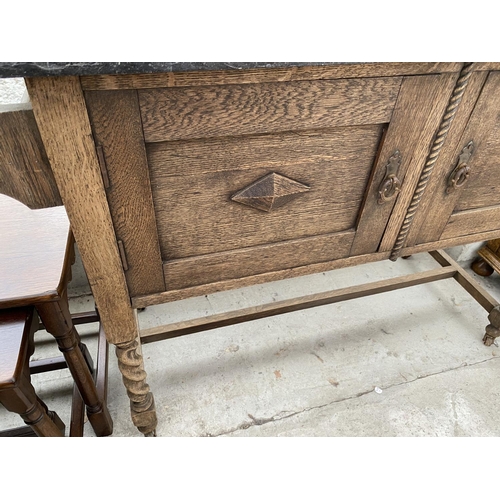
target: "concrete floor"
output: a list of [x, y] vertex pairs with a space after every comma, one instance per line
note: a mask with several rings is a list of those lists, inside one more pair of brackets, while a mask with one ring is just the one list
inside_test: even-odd
[[[500, 350], [497, 346], [485, 347], [481, 342], [488, 315], [453, 279], [229, 327], [143, 346], [148, 380], [155, 397], [159, 420], [158, 436], [500, 436], [500, 385]], [[433, 268], [437, 265], [426, 253], [407, 260], [386, 261], [299, 278], [148, 308], [139, 314], [141, 328], [147, 328], [159, 324], [290, 297], [372, 281]], [[41, 398], [69, 424], [72, 383], [68, 370], [34, 375], [33, 381]], [[114, 436], [141, 437], [129, 418], [129, 403], [119, 374], [115, 357], [111, 350], [109, 366], [109, 406], [114, 422]], [[53, 342], [44, 331], [38, 334], [36, 357], [58, 355]], [[84, 341], [95, 355], [97, 325], [79, 326]], [[488, 278], [478, 278], [488, 291], [500, 301], [500, 277], [496, 273]], [[70, 299], [74, 312], [92, 308], [92, 296], [80, 295]], [[8, 428], [19, 425], [19, 419], [0, 408], [0, 428]], [[85, 436], [95, 435], [87, 422]], [[73, 295], [81, 293], [83, 288], [72, 288]]]

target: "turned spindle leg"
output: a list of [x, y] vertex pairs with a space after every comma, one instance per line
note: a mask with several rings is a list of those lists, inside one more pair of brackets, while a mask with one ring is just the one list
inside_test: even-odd
[[146, 373], [144, 369], [142, 353], [140, 351], [140, 343], [136, 340], [116, 345], [116, 353], [118, 360], [118, 366], [122, 375], [123, 382], [126, 388], [130, 403], [132, 420], [135, 426], [147, 437], [152, 437], [156, 436], [157, 419], [153, 395], [150, 391], [149, 386], [146, 382]]
[[37, 436], [46, 437], [63, 437], [65, 429], [64, 423], [60, 419], [56, 413], [48, 410], [45, 404], [36, 396], [34, 388], [31, 383], [29, 375], [29, 366], [19, 381], [18, 379], [15, 387], [0, 392], [0, 401], [5, 408], [9, 411], [19, 414], [25, 423], [31, 427]]
[[113, 430], [112, 420], [104, 401], [99, 398], [93, 376], [84, 354], [86, 348], [81, 343], [79, 335], [72, 322], [67, 299], [65, 295], [59, 301], [40, 303], [37, 307], [41, 319], [47, 331], [54, 336], [62, 353], [65, 358], [71, 373], [85, 403], [88, 418], [97, 436], [106, 436], [111, 434]]
[[[29, 360], [34, 351], [34, 333], [38, 326], [38, 317], [33, 308], [7, 310], [0, 317], [0, 337], [3, 341], [2, 361], [5, 367], [14, 366], [15, 370], [6, 372], [0, 383], [0, 402], [7, 410], [19, 414], [26, 424], [30, 426], [37, 436], [52, 437], [64, 437], [65, 428], [64, 424], [56, 413], [48, 410], [45, 404], [37, 396], [31, 381]], [[11, 343], [11, 349], [9, 350], [9, 339]]]
[[500, 337], [500, 306], [495, 306], [492, 310], [488, 316], [490, 323], [486, 328], [486, 332], [483, 338], [483, 341], [486, 346], [491, 346], [494, 342], [496, 337]]

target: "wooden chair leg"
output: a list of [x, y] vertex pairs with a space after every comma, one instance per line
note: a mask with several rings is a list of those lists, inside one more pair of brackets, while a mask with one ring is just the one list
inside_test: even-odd
[[56, 413], [48, 410], [45, 404], [37, 397], [28, 375], [24, 374], [22, 379], [18, 381], [18, 385], [14, 388], [4, 390], [0, 392], [0, 401], [7, 410], [19, 414], [25, 423], [34, 431], [37, 436], [46, 437], [64, 437], [65, 425]]
[[85, 403], [89, 420], [97, 436], [106, 436], [111, 434], [113, 430], [113, 423], [107, 407], [103, 399], [99, 397], [93, 376], [84, 355], [85, 349], [82, 349], [80, 338], [73, 324], [66, 295], [65, 293], [58, 301], [41, 303], [37, 307], [41, 319], [47, 331], [55, 337], [60, 350], [63, 354], [80, 393]]
[[26, 424], [30, 426], [37, 436], [52, 437], [64, 437], [65, 425], [55, 412], [49, 411], [43, 401], [37, 397], [35, 390], [31, 382], [29, 359], [34, 351], [34, 333], [37, 329], [38, 323], [37, 315], [32, 308], [13, 310], [9, 315], [9, 321], [26, 321], [19, 346], [17, 367], [11, 379], [2, 384], [0, 392], [0, 403], [9, 411], [19, 414]]

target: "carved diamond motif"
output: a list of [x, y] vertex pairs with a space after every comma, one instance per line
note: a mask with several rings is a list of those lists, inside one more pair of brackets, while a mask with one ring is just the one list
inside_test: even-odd
[[261, 178], [233, 195], [230, 200], [268, 212], [287, 203], [294, 198], [299, 195], [310, 190], [310, 187], [299, 182], [273, 172]]

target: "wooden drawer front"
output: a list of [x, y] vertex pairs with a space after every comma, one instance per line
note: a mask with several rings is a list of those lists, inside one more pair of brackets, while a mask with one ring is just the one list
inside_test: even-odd
[[[330, 261], [349, 256], [355, 233], [356, 221], [372, 169], [382, 133], [382, 125], [373, 125], [314, 131], [156, 143], [146, 145], [161, 252], [164, 263], [166, 290], [173, 290]], [[310, 189], [269, 212], [231, 200], [232, 195], [273, 172], [304, 185]]]
[[190, 88], [147, 89], [138, 91], [146, 142], [249, 134], [270, 133], [292, 130], [304, 130], [318, 128], [385, 123], [390, 120], [402, 79], [395, 77], [388, 78], [352, 79], [329, 81], [315, 81], [213, 86]]

